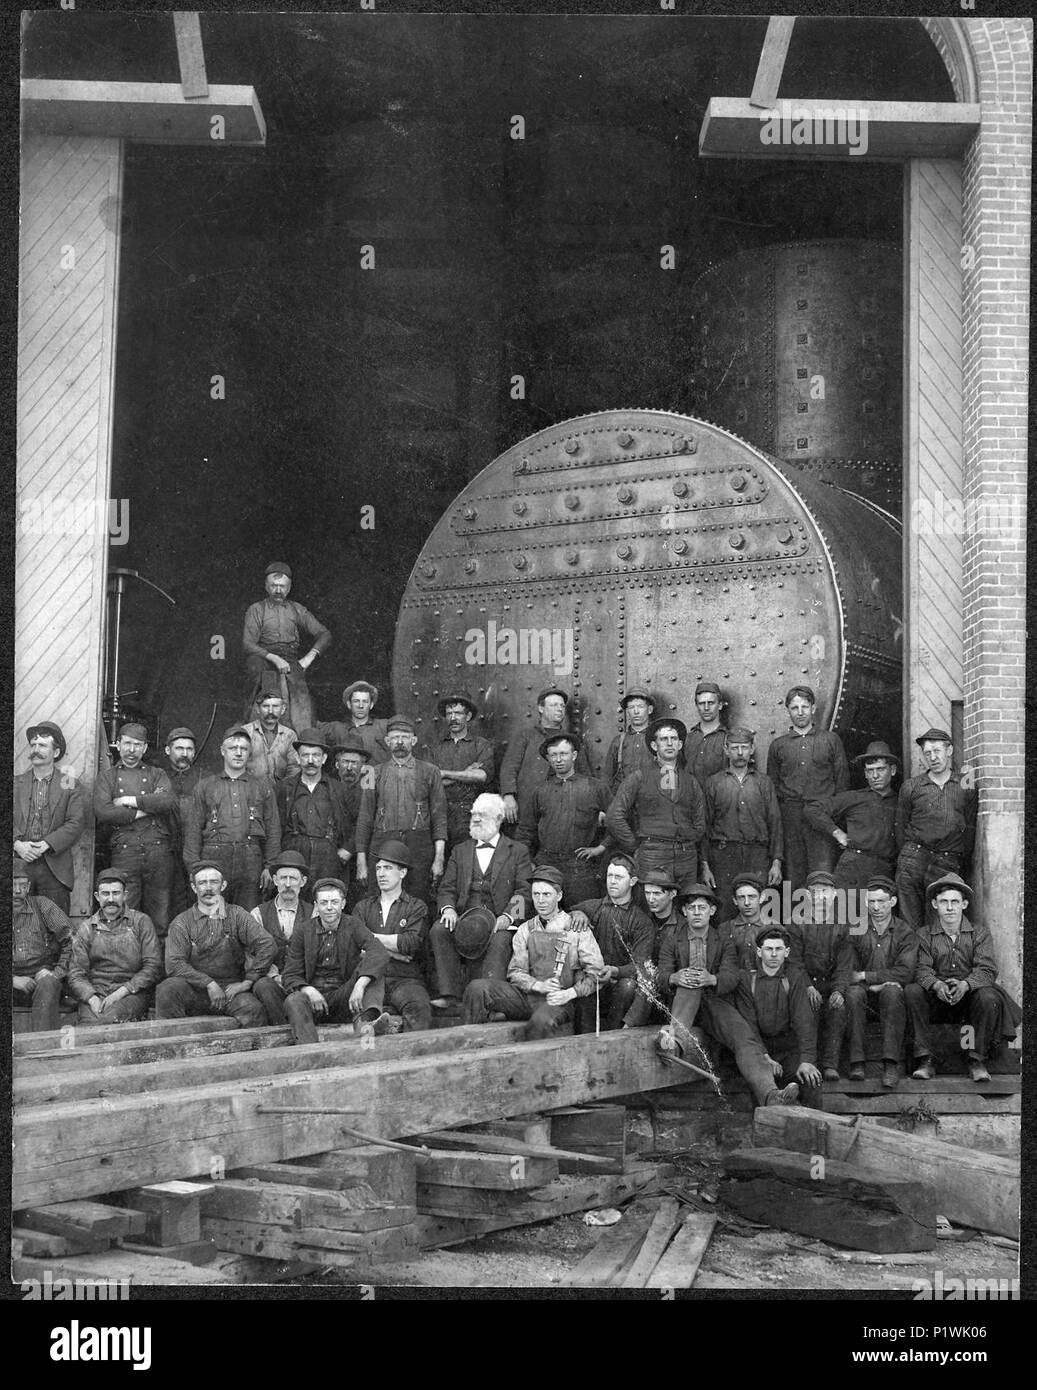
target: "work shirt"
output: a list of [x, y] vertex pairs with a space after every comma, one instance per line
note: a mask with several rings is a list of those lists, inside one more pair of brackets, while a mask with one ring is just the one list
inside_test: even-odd
[[683, 754], [686, 767], [697, 779], [704, 789], [708, 778], [724, 770], [726, 762], [725, 745], [727, 730], [723, 726], [704, 734], [701, 725], [697, 724], [689, 730], [683, 749]]
[[[150, 840], [161, 838], [171, 841], [173, 832], [169, 817], [175, 817], [178, 810], [177, 799], [167, 774], [160, 768], [145, 764], [130, 768], [120, 765], [99, 771], [95, 779], [93, 797], [94, 814], [97, 822], [120, 826], [120, 837], [129, 834]], [[136, 806], [115, 806], [115, 799], [122, 796], [133, 796]], [[145, 812], [142, 817], [137, 817], [137, 810]]]
[[385, 973], [387, 979], [413, 979], [423, 983], [423, 969], [429, 925], [427, 904], [403, 891], [384, 910], [380, 894], [376, 893], [360, 900], [353, 908], [353, 915], [376, 939], [389, 935], [398, 937], [395, 951], [388, 948], [389, 960]]
[[848, 837], [850, 847], [891, 862], [896, 856], [895, 825], [898, 799], [889, 787], [883, 794], [866, 788], [841, 792], [835, 796], [806, 802], [803, 814], [807, 824], [820, 833], [831, 836], [837, 828], [843, 828]]
[[615, 904], [608, 896], [582, 902], [570, 911], [582, 911], [590, 920], [604, 963], [618, 968], [619, 978], [636, 978], [651, 958], [655, 940], [655, 933], [649, 916], [632, 902], [622, 905]]
[[751, 972], [739, 972], [739, 979], [734, 1003], [742, 1015], [757, 1027], [765, 1046], [790, 1032], [795, 1035], [801, 1062], [815, 1063], [817, 1052], [817, 1020], [807, 996], [807, 983], [801, 972], [791, 972], [784, 966], [775, 976], [767, 976], [762, 969]]
[[791, 938], [791, 949], [787, 964], [790, 976], [798, 970], [804, 971], [808, 983], [818, 988], [829, 987], [834, 991], [844, 992], [849, 982], [849, 973], [853, 966], [848, 923], [807, 922], [790, 924], [786, 928]]
[[393, 758], [377, 767], [373, 786], [362, 790], [356, 830], [356, 852], [367, 854], [373, 838], [380, 839], [414, 831], [424, 831], [435, 841], [448, 839], [448, 816], [446, 796], [439, 769], [432, 764], [410, 756], [402, 763]]
[[767, 757], [767, 775], [774, 784], [779, 801], [815, 801], [846, 790], [849, 785], [849, 770], [841, 739], [832, 731], [812, 729], [803, 735], [791, 729], [789, 733], [778, 737], [770, 744]]
[[764, 775], [748, 771], [742, 780], [728, 768], [707, 778], [705, 786], [707, 833], [710, 839], [743, 844], [766, 845], [771, 860], [782, 858], [784, 850], [783, 831], [777, 798], [772, 782]]
[[50, 970], [60, 979], [65, 978], [71, 946], [72, 927], [68, 918], [60, 908], [49, 899], [29, 894], [23, 899], [13, 901], [13, 974], [33, 976], [42, 969]]
[[937, 980], [965, 979], [972, 990], [995, 984], [998, 972], [990, 932], [981, 925], [972, 923], [963, 915], [958, 938], [952, 938], [938, 923], [918, 930], [917, 983], [930, 991]]
[[462, 772], [475, 765], [486, 773], [486, 780], [480, 783], [445, 780], [444, 787], [448, 808], [448, 831], [452, 843], [468, 836], [470, 811], [477, 797], [491, 788], [495, 772], [495, 756], [493, 746], [489, 741], [466, 731], [462, 738], [456, 739], [448, 735], [425, 749], [427, 761], [434, 763], [441, 771]]
[[520, 817], [515, 837], [520, 843], [537, 846], [537, 854], [554, 858], [570, 858], [576, 849], [594, 846], [599, 838], [599, 815], [608, 809], [610, 798], [607, 786], [601, 780], [575, 773], [563, 780], [552, 774], [549, 779], [534, 788], [530, 796], [520, 804]]
[[252, 748], [246, 769], [248, 775], [257, 779], [265, 778], [275, 783], [283, 779], [289, 772], [298, 770], [301, 761], [293, 745], [298, 735], [293, 729], [278, 722], [273, 737], [268, 737], [261, 720], [253, 720], [243, 726], [250, 736]]
[[657, 839], [669, 843], [677, 841], [698, 844], [705, 830], [705, 800], [697, 779], [688, 770], [678, 769], [670, 773], [675, 785], [671, 787], [661, 785], [664, 773], [658, 764], [652, 771], [636, 771], [622, 783], [607, 812], [606, 827], [613, 840], [627, 853], [633, 854], [643, 841]]
[[605, 776], [610, 792], [614, 794], [625, 777], [640, 769], [650, 770], [657, 765], [655, 756], [646, 741], [645, 730], [634, 730], [628, 728], [615, 737], [610, 745], [606, 758]]
[[282, 837], [297, 836], [328, 840], [340, 848], [347, 848], [339, 842], [344, 838], [344, 818], [340, 805], [340, 782], [333, 785], [325, 771], [311, 789], [299, 774], [289, 777], [278, 788], [278, 808], [281, 821]]
[[906, 781], [900, 790], [896, 813], [896, 841], [901, 849], [913, 843], [937, 853], [960, 856], [964, 860], [969, 859], [973, 847], [978, 800], [977, 790], [962, 787], [959, 773], [953, 771], [950, 777], [940, 788], [927, 772]]
[[[543, 740], [552, 735], [564, 734], [568, 730], [556, 728], [548, 729], [536, 724], [516, 731], [507, 745], [500, 768], [500, 789], [503, 796], [513, 795], [518, 801], [520, 815], [536, 787], [550, 775], [549, 763], [539, 755]], [[585, 776], [592, 776], [592, 768], [584, 745], [576, 755], [575, 771]]]
[[196, 906], [179, 915], [170, 923], [166, 940], [165, 966], [167, 976], [182, 978], [197, 989], [204, 991], [213, 980], [221, 985], [243, 981], [254, 982], [267, 974], [276, 953], [275, 941], [244, 908], [222, 901], [217, 915], [207, 916]]
[[96, 994], [103, 999], [123, 986], [133, 995], [151, 988], [163, 977], [162, 950], [153, 924], [147, 914], [125, 907], [119, 917], [109, 923], [100, 911], [78, 927], [73, 937], [68, 974], [68, 989], [73, 996], [84, 1003]]
[[851, 939], [852, 961], [851, 972], [864, 972], [864, 986], [893, 982], [903, 986], [913, 981], [916, 973], [919, 942], [916, 932], [900, 919], [893, 917], [884, 933], [879, 934], [870, 923], [864, 933]]
[[235, 778], [224, 772], [200, 779], [192, 798], [185, 827], [183, 856], [188, 869], [219, 846], [250, 841], [260, 846], [266, 865], [272, 863], [281, 854], [281, 828], [273, 790], [269, 783], [245, 775]]
[[43, 839], [51, 783], [54, 772], [45, 777], [32, 776], [30, 784], [31, 788], [29, 800], [28, 817], [25, 834], [14, 838], [23, 838], [33, 842]]
[[331, 641], [330, 632], [302, 605], [290, 598], [279, 602], [268, 597], [248, 607], [244, 620], [243, 643], [246, 654], [264, 659], [271, 653], [293, 660], [300, 651], [300, 634], [304, 633], [312, 638], [311, 648], [319, 654], [326, 650]]
[[[594, 934], [590, 929], [573, 930], [569, 913], [559, 911], [547, 922], [538, 915], [518, 927], [513, 939], [513, 950], [507, 973], [508, 982], [529, 994], [536, 981], [558, 980], [558, 989], [574, 988], [578, 997], [593, 994], [604, 963]], [[537, 992], [534, 997], [541, 1003], [546, 1002], [546, 996]]]
[[749, 923], [740, 914], [719, 924], [718, 931], [723, 935], [727, 935], [733, 943], [739, 968], [748, 972], [759, 968], [759, 958], [756, 953], [756, 934], [771, 923], [762, 921], [762, 912], [759, 918]]

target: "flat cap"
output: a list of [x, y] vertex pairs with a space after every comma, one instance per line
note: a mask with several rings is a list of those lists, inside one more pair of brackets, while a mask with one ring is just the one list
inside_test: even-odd
[[760, 947], [768, 936], [779, 936], [783, 941], [786, 946], [791, 946], [791, 934], [783, 927], [774, 924], [762, 927], [757, 933], [755, 939], [755, 944]]
[[725, 742], [730, 743], [754, 743], [755, 735], [753, 731], [744, 726], [735, 726], [727, 730], [725, 736]]
[[565, 690], [557, 686], [550, 686], [540, 691], [537, 696], [537, 701], [538, 705], [543, 703], [548, 697], [553, 695], [559, 697], [568, 705], [571, 697]]
[[125, 887], [127, 883], [127, 874], [122, 870], [114, 867], [110, 867], [101, 870], [97, 875], [95, 882], [98, 888], [103, 882], [119, 882]]
[[654, 710], [655, 704], [655, 700], [647, 688], [640, 686], [636, 686], [627, 690], [620, 702], [621, 707], [625, 707], [630, 700], [639, 699], [646, 701]]
[[896, 894], [896, 885], [893, 880], [885, 876], [879, 875], [871, 876], [867, 881], [866, 886], [866, 891], [882, 890], [892, 895]]
[[711, 902], [714, 906], [718, 905], [718, 900], [714, 891], [706, 885], [701, 883], [695, 883], [681, 888], [679, 896], [679, 902], [682, 907], [689, 902], [699, 898], [705, 899]]
[[279, 560], [273, 560], [267, 564], [265, 571], [266, 576], [273, 574], [281, 574], [291, 580], [292, 576], [292, 572], [291, 568], [286, 562]]
[[216, 861], [210, 860], [198, 860], [191, 868], [189, 872], [190, 878], [193, 880], [200, 871], [207, 870], [217, 870], [223, 877], [223, 866]]
[[553, 885], [560, 889], [564, 887], [564, 880], [561, 871], [552, 865], [538, 865], [533, 868], [530, 877], [530, 883], [545, 882]]
[[144, 725], [138, 722], [129, 722], [122, 725], [118, 734], [119, 739], [126, 738], [147, 743], [148, 741], [148, 734]]
[[555, 744], [562, 741], [570, 742], [578, 754], [582, 746], [582, 740], [579, 734], [559, 730], [542, 740], [539, 750], [539, 757], [546, 759], [550, 748]]
[[317, 880], [313, 887], [314, 898], [321, 890], [336, 890], [340, 892], [344, 899], [347, 895], [347, 890], [343, 881], [337, 878], [330, 877]]
[[834, 887], [836, 883], [834, 876], [830, 872], [824, 871], [814, 871], [806, 876], [805, 885], [809, 887], [821, 885]]
[[749, 886], [754, 888], [761, 893], [766, 885], [764, 875], [747, 872], [743, 872], [735, 876], [732, 880], [732, 891], [742, 886]]
[[243, 737], [251, 743], [251, 736], [248, 730], [240, 724], [233, 724], [226, 729], [221, 737], [221, 743], [225, 742], [234, 737]]
[[411, 734], [416, 734], [416, 728], [414, 722], [405, 716], [395, 715], [389, 719], [386, 728], [386, 734], [396, 731], [400, 731]]
[[719, 697], [722, 693], [719, 684], [710, 680], [702, 680], [696, 685], [694, 693], [696, 697], [701, 694], [712, 693]]
[[179, 739], [188, 739], [193, 742], [197, 742], [194, 732], [189, 728], [185, 726], [178, 726], [170, 731], [166, 737], [166, 744], [167, 746]]
[[927, 741], [940, 741], [948, 743], [953, 743], [951, 735], [944, 730], [932, 727], [913, 741], [920, 747]]

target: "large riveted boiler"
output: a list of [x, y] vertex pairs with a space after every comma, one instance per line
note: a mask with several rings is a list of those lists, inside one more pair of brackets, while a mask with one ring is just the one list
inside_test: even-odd
[[420, 720], [423, 736], [432, 737], [438, 698], [465, 686], [481, 708], [484, 731], [501, 743], [536, 714], [536, 692], [556, 681], [574, 693], [574, 724], [583, 733], [596, 771], [621, 721], [619, 700], [629, 685], [646, 684], [655, 696], [657, 713], [671, 712], [694, 724], [694, 687], [701, 678], [717, 679], [729, 704], [726, 721], [755, 729], [760, 760], [773, 737], [787, 728], [783, 699], [789, 686], [803, 682], [817, 691], [820, 722], [841, 732], [851, 755], [877, 736], [899, 743], [901, 664], [900, 533], [894, 517], [866, 500], [779, 463], [729, 432], [703, 420], [652, 410], [608, 410], [556, 424], [507, 450], [469, 483], [435, 526], [411, 574], [399, 616], [394, 657], [395, 708]]

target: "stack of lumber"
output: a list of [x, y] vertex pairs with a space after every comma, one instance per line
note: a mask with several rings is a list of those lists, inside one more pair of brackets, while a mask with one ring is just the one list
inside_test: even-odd
[[629, 1209], [618, 1224], [604, 1228], [596, 1244], [570, 1272], [563, 1282], [565, 1286], [582, 1288], [673, 1289], [691, 1288], [716, 1223], [716, 1215], [687, 1208], [682, 1212], [676, 1199], [667, 1197], [658, 1200], [639, 1202]]

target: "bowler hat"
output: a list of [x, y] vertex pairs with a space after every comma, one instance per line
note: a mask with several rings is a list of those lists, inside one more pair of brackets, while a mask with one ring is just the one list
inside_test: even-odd
[[318, 879], [313, 886], [313, 890], [314, 898], [322, 890], [329, 890], [333, 889], [338, 891], [345, 897], [347, 894], [346, 886], [342, 880], [332, 877]]
[[327, 752], [328, 746], [324, 734], [318, 729], [310, 727], [301, 731], [298, 736], [293, 742], [293, 747], [297, 752], [302, 745], [317, 747]]
[[541, 758], [546, 759], [551, 746], [563, 740], [569, 741], [573, 745], [575, 752], [579, 753], [582, 746], [582, 740], [579, 734], [562, 731], [558, 731], [544, 738], [540, 745], [539, 754]]
[[27, 741], [31, 743], [38, 734], [49, 735], [54, 740], [56, 747], [55, 762], [64, 756], [67, 747], [65, 739], [61, 729], [57, 724], [50, 721], [44, 721], [28, 728], [26, 732]]
[[454, 704], [462, 704], [470, 711], [473, 717], [479, 714], [478, 708], [467, 692], [463, 690], [457, 690], [446, 695], [438, 701], [437, 710], [440, 717], [444, 717], [448, 706]]
[[101, 870], [97, 875], [95, 883], [97, 887], [106, 882], [119, 882], [125, 887], [127, 883], [127, 874], [122, 870], [114, 867], [110, 867]]
[[632, 699], [640, 699], [646, 701], [654, 711], [655, 704], [655, 700], [647, 688], [639, 686], [636, 686], [629, 689], [623, 696], [620, 702], [621, 707], [625, 707]]
[[642, 886], [654, 886], [669, 891], [677, 891], [678, 885], [670, 873], [662, 869], [649, 869], [641, 877]]
[[194, 732], [189, 728], [185, 726], [181, 726], [170, 730], [166, 737], [166, 746], [170, 745], [175, 741], [179, 739], [188, 739], [193, 742], [197, 742]]
[[240, 724], [233, 724], [226, 729], [222, 735], [221, 740], [221, 744], [234, 737], [243, 737], [251, 743], [251, 736], [248, 730]]
[[120, 740], [126, 738], [147, 743], [148, 741], [148, 734], [144, 725], [137, 722], [127, 722], [120, 727], [118, 737]]
[[492, 910], [482, 906], [477, 906], [466, 911], [458, 917], [453, 934], [454, 945], [461, 958], [468, 961], [476, 960], [483, 955], [494, 932], [496, 921], [496, 917]]
[[561, 698], [568, 707], [571, 697], [565, 690], [557, 686], [551, 686], [539, 692], [537, 696], [537, 701], [538, 705], [542, 704], [548, 697], [553, 695]]
[[561, 889], [565, 886], [562, 872], [553, 865], [538, 865], [533, 868], [530, 877], [530, 884], [538, 881], [549, 883]]
[[382, 842], [374, 856], [375, 862], [382, 860], [393, 863], [400, 867], [409, 868], [413, 867], [413, 859], [410, 851], [404, 843], [398, 840], [392, 839]]
[[694, 883], [681, 889], [679, 896], [679, 903], [681, 907], [694, 899], [703, 898], [718, 906], [718, 900], [714, 891], [702, 883]]
[[940, 741], [952, 744], [953, 740], [950, 734], [944, 730], [932, 727], [914, 740], [917, 746], [921, 747], [926, 741]]
[[644, 737], [646, 744], [651, 745], [656, 739], [658, 731], [665, 726], [676, 728], [683, 745], [687, 738], [687, 728], [683, 721], [674, 717], [662, 717], [653, 720], [646, 728]]
[[362, 740], [354, 734], [348, 734], [330, 750], [335, 755], [341, 752], [350, 752], [360, 754], [366, 758], [370, 757], [368, 751]]
[[864, 753], [854, 757], [851, 761], [855, 764], [884, 759], [895, 764], [899, 767], [901, 761], [898, 755], [893, 753], [886, 741], [872, 741], [867, 747]]
[[951, 889], [955, 889], [971, 901], [973, 897], [973, 893], [970, 887], [957, 873], [949, 872], [926, 886], [926, 893], [930, 899], [935, 898], [939, 892]]
[[278, 858], [268, 866], [271, 875], [282, 869], [291, 868], [299, 870], [304, 874], [308, 874], [308, 865], [306, 860], [299, 852], [288, 850], [282, 852]]
[[352, 683], [345, 688], [342, 695], [342, 704], [347, 707], [350, 699], [355, 693], [364, 692], [370, 694], [372, 707], [378, 702], [378, 688], [369, 682], [363, 680], [359, 680]]
[[291, 568], [286, 562], [279, 560], [274, 560], [267, 564], [265, 571], [266, 576], [273, 574], [282, 574], [291, 580], [292, 576], [292, 572]]

